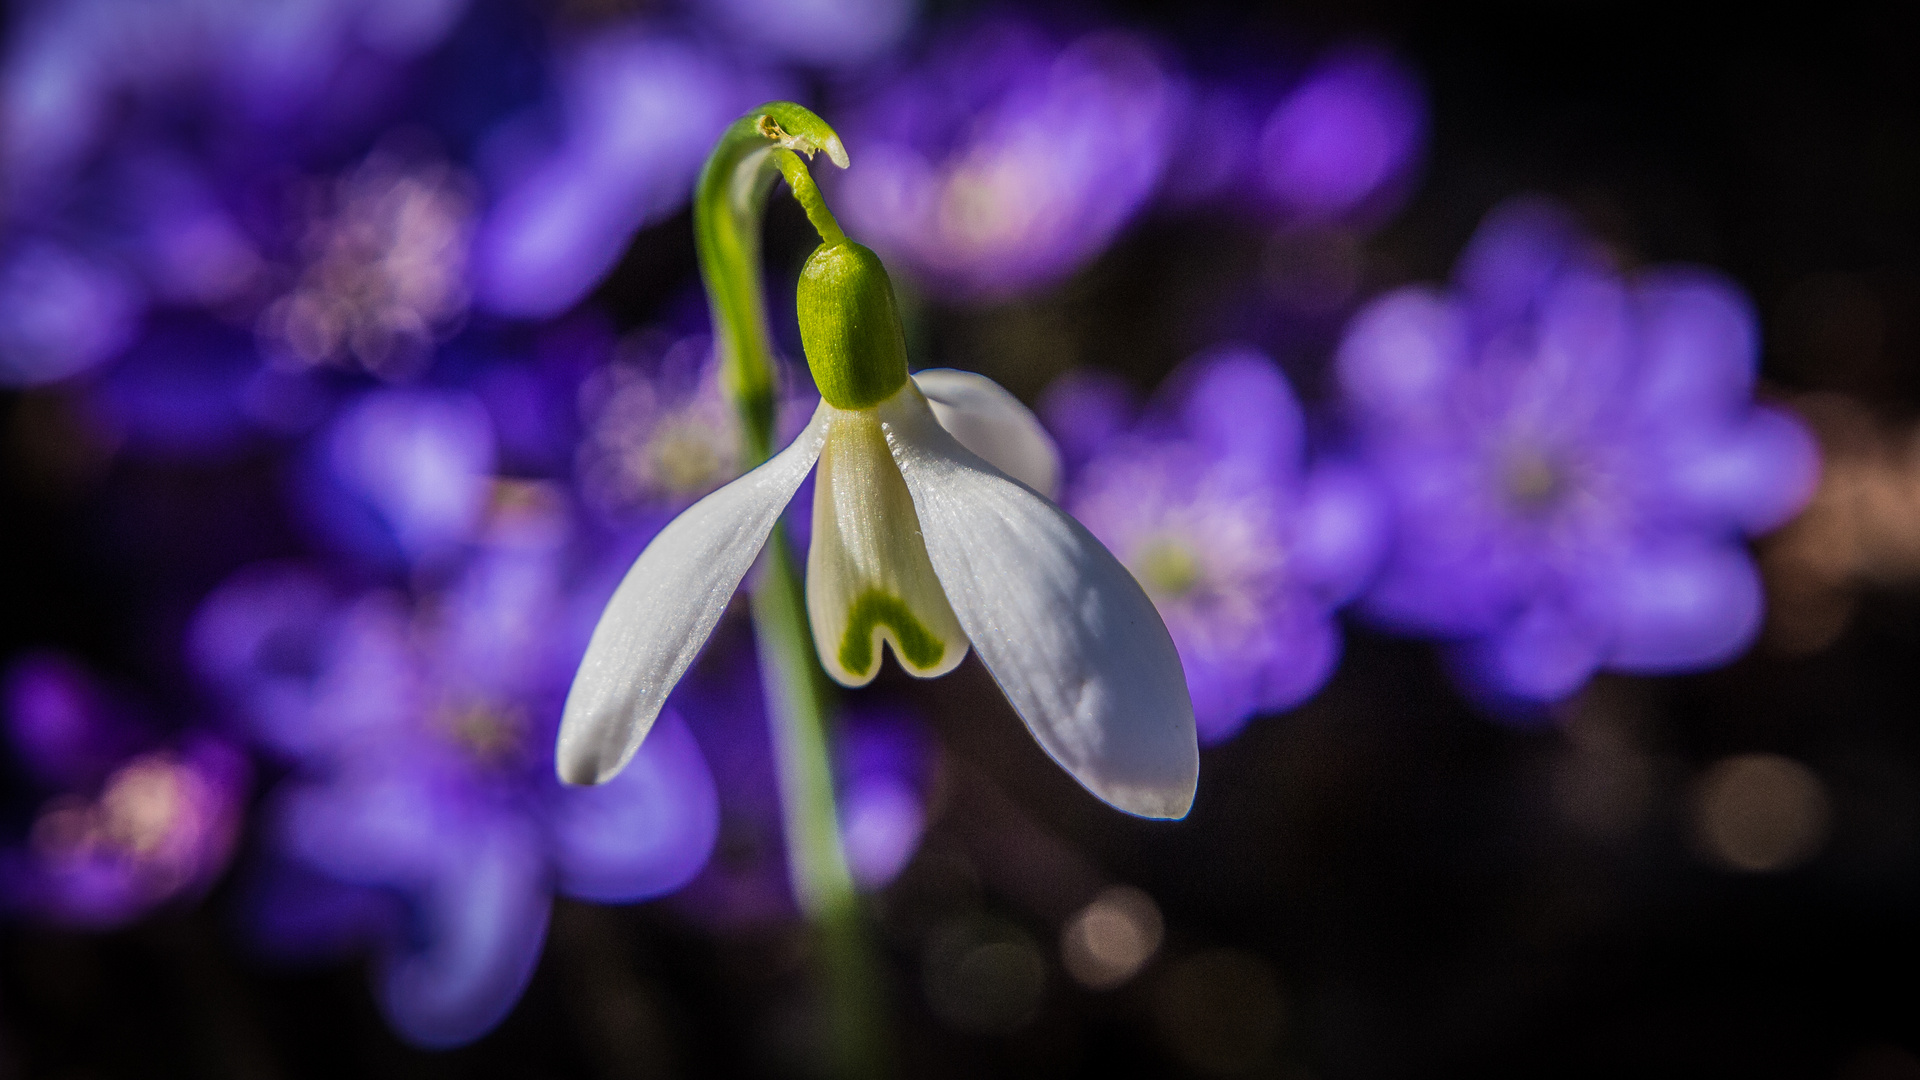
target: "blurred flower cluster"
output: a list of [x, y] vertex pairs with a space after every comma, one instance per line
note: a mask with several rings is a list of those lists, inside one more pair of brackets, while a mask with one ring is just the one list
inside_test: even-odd
[[[199, 553], [176, 585], [199, 599], [168, 651], [187, 675], [149, 706], [51, 650], [3, 658], [13, 831], [0, 841], [0, 906], [21, 917], [104, 929], [198, 898], [231, 869], [241, 922], [263, 956], [293, 963], [371, 957], [377, 1001], [396, 1032], [422, 1046], [469, 1042], [503, 1018], [533, 975], [555, 895], [616, 904], [675, 893], [685, 918], [726, 929], [791, 917], [755, 647], [743, 625], [726, 625], [628, 771], [600, 789], [562, 788], [550, 755], [566, 685], [618, 574], [668, 518], [740, 473], [738, 436], [695, 305], [682, 213], [697, 170], [723, 125], [759, 100], [817, 89], [854, 159], [827, 195], [919, 299], [976, 317], [1063, 286], [1144, 227], [1179, 229], [1202, 219], [1271, 238], [1280, 253], [1353, 253], [1417, 188], [1428, 125], [1420, 79], [1381, 45], [1350, 41], [1244, 57], [1231, 66], [1135, 30], [1003, 15], [924, 25], [907, 0], [696, 0], [631, 17], [446, 0], [54, 0], [18, 5], [0, 69], [0, 370], [35, 461], [97, 456], [60, 474], [75, 483], [186, 460], [235, 482], [217, 495], [265, 536]], [[1784, 409], [1752, 403], [1759, 334], [1740, 287], [1703, 269], [1616, 267], [1564, 209], [1526, 199], [1493, 210], [1444, 287], [1407, 286], [1352, 312], [1359, 277], [1311, 314], [1352, 320], [1319, 359], [1334, 392], [1306, 401], [1274, 358], [1287, 338], [1211, 342], [1149, 395], [1115, 372], [1081, 367], [1040, 400], [1067, 467], [1061, 502], [1120, 557], [1158, 605], [1186, 667], [1204, 743], [1307, 700], [1339, 666], [1343, 609], [1386, 631], [1440, 640], [1467, 690], [1502, 714], [1571, 696], [1597, 671], [1668, 672], [1720, 665], [1746, 648], [1762, 622], [1761, 582], [1744, 541], [1788, 520], [1814, 492], [1818, 458], [1808, 431]], [[883, 689], [850, 700], [838, 747], [844, 837], [856, 881], [881, 889], [909, 863], [937, 806], [943, 756], [912, 701]], [[797, 366], [782, 390], [796, 431], [815, 399]], [[1778, 559], [1835, 559], [1808, 531], [1783, 542]], [[1885, 479], [1857, 461], [1844, 476], [1899, 503]], [[1276, 294], [1263, 326], [1300, 315]], [[1869, 569], [1821, 563], [1835, 586]]]

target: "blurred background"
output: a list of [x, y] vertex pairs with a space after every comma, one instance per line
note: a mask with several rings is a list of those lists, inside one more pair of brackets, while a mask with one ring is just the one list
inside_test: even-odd
[[[1136, 821], [1095, 801], [1042, 754], [976, 662], [932, 683], [887, 671], [843, 696], [835, 745], [844, 845], [869, 907], [898, 1076], [1736, 1075], [1887, 1080], [1920, 1077], [1911, 921], [1920, 909], [1920, 736], [1913, 721], [1920, 586], [1920, 113], [1906, 36], [1876, 7], [1689, 22], [1656, 5], [973, 4], [940, 0], [14, 0], [0, 53], [0, 672], [0, 1077], [825, 1076], [826, 1010], [787, 880], [751, 627], [730, 614], [631, 769], [603, 789], [561, 789], [550, 766], [560, 700], [613, 582], [667, 519], [738, 473], [737, 430], [716, 386], [686, 196], [720, 129], [761, 100], [803, 101], [842, 132], [853, 167], [814, 169], [849, 234], [880, 251], [895, 276], [915, 365], [982, 371], [1031, 404], [1061, 446], [1060, 500], [1135, 571], [1180, 647], [1205, 744], [1198, 802], [1182, 823]], [[780, 191], [768, 218], [768, 290], [794, 430], [813, 408], [790, 301], [812, 232]]]

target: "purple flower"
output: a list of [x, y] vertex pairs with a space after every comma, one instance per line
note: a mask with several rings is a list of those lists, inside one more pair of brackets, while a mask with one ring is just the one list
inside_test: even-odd
[[1125, 563], [1152, 597], [1181, 654], [1202, 742], [1218, 742], [1237, 732], [1253, 715], [1294, 706], [1316, 691], [1332, 672], [1341, 649], [1333, 612], [1361, 587], [1383, 548], [1383, 516], [1371, 487], [1354, 468], [1331, 463], [1306, 464], [1303, 411], [1284, 377], [1270, 359], [1249, 350], [1228, 349], [1198, 357], [1176, 374], [1156, 411], [1128, 426], [1111, 385], [1083, 377], [1051, 392], [1045, 410], [1071, 460], [1082, 458], [1064, 505]]
[[1323, 54], [1278, 100], [1250, 84], [1222, 84], [1200, 87], [1188, 112], [1184, 137], [1167, 179], [1167, 196], [1178, 205], [1223, 199], [1261, 208], [1293, 224], [1323, 224], [1381, 217], [1404, 197], [1423, 156], [1427, 126], [1425, 100], [1418, 79], [1386, 50], [1352, 45]]
[[618, 781], [593, 789], [560, 786], [547, 759], [568, 677], [605, 593], [569, 586], [564, 501], [556, 495], [499, 501], [476, 549], [445, 588], [411, 597], [384, 591], [342, 597], [314, 572], [288, 565], [243, 571], [208, 598], [196, 620], [192, 642], [199, 667], [225, 692], [252, 738], [293, 765], [293, 775], [271, 796], [267, 835], [284, 873], [255, 892], [254, 926], [271, 951], [296, 956], [327, 946], [372, 948], [380, 1007], [400, 1035], [423, 1046], [450, 1046], [478, 1038], [512, 1009], [538, 961], [553, 893], [606, 902], [632, 901], [672, 891], [694, 876], [706, 861], [716, 833], [715, 792], [701, 752], [676, 716]]
[[991, 299], [1058, 282], [1104, 250], [1153, 193], [1165, 166], [1179, 115], [1181, 91], [1150, 43], [1114, 30], [1094, 33], [1062, 46], [1028, 23], [999, 19], [936, 38], [938, 50], [923, 63], [877, 85], [840, 127], [856, 164], [841, 178], [835, 203], [856, 235], [927, 283], [955, 296]]
[[407, 161], [394, 154], [379, 151], [335, 181], [306, 224], [299, 245], [300, 266], [292, 288], [262, 311], [257, 329], [272, 358], [288, 368], [325, 365], [357, 367], [389, 380], [404, 380], [424, 370], [434, 346], [460, 326], [469, 305], [467, 270], [474, 204], [468, 179], [445, 163]]
[[1340, 379], [1355, 426], [1392, 496], [1399, 540], [1365, 607], [1388, 626], [1452, 640], [1469, 684], [1497, 700], [1543, 701], [1567, 696], [1599, 668], [1666, 673], [1721, 664], [1744, 649], [1759, 626], [1762, 600], [1756, 572], [1740, 539], [1783, 523], [1810, 497], [1818, 469], [1814, 444], [1803, 426], [1783, 411], [1751, 403], [1759, 332], [1741, 289], [1704, 269], [1656, 268], [1623, 279], [1564, 211], [1544, 201], [1520, 199], [1490, 213], [1456, 267], [1452, 289], [1407, 288], [1383, 297], [1353, 319], [1339, 354]]
[[516, 317], [553, 316], [577, 304], [613, 267], [643, 226], [672, 214], [685, 203], [697, 173], [718, 132], [739, 113], [771, 95], [775, 87], [762, 78], [745, 75], [694, 43], [629, 25], [580, 43], [562, 58], [562, 131], [558, 139], [542, 134], [532, 115], [507, 121], [491, 138], [492, 174], [499, 193], [482, 226], [475, 248], [475, 276], [479, 302], [491, 310]]
[[4, 692], [8, 734], [25, 769], [48, 794], [35, 812], [25, 845], [0, 851], [0, 904], [52, 922], [98, 930], [123, 925], [163, 904], [197, 897], [221, 874], [232, 854], [250, 778], [246, 758], [222, 741], [198, 732], [164, 745], [77, 666], [57, 656], [41, 654], [18, 660], [6, 674]]

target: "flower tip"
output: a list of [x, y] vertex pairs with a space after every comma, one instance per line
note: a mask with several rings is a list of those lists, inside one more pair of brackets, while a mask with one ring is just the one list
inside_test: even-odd
[[818, 151], [824, 150], [831, 162], [841, 169], [849, 168], [850, 160], [839, 135], [820, 118], [809, 110], [789, 102], [771, 102], [752, 112], [753, 126], [762, 137], [780, 146], [810, 158]]
[[1135, 816], [1148, 819], [1175, 821], [1184, 819], [1190, 812], [1197, 793], [1197, 775], [1195, 782], [1180, 788], [1136, 789], [1111, 795], [1105, 800], [1117, 809]]
[[555, 761], [557, 776], [564, 784], [581, 787], [601, 785], [612, 779], [622, 771], [632, 756], [632, 749], [623, 754], [614, 752], [617, 748], [574, 740], [563, 740], [557, 748]]

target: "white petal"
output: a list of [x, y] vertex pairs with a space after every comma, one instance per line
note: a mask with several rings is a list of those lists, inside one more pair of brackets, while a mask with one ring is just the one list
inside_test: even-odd
[[929, 562], [912, 499], [891, 455], [877, 415], [867, 410], [833, 412], [816, 479], [813, 524], [806, 579], [807, 609], [821, 665], [841, 685], [863, 686], [878, 673], [883, 640], [906, 671], [923, 678], [951, 672], [967, 654], [966, 636], [947, 601], [941, 583]]
[[918, 513], [930, 560], [971, 643], [1043, 748], [1096, 796], [1125, 811], [1147, 817], [1182, 818], [1191, 806], [1197, 784], [1198, 752], [1193, 709], [1176, 649], [1157, 612], [1131, 574], [1080, 523], [971, 453], [938, 425], [916, 395], [899, 394], [877, 408]]
[[969, 451], [1048, 498], [1057, 497], [1062, 470], [1057, 446], [1032, 411], [994, 381], [976, 373], [953, 369], [931, 369], [912, 374], [912, 379], [926, 397], [939, 424]]
[[618, 773], [634, 754], [668, 696], [707, 640], [778, 519], [820, 454], [829, 407], [823, 404], [802, 434], [772, 459], [706, 497], [677, 517], [651, 542], [622, 581], [599, 620], [568, 695], [555, 756], [559, 778], [570, 783], [602, 783]]

